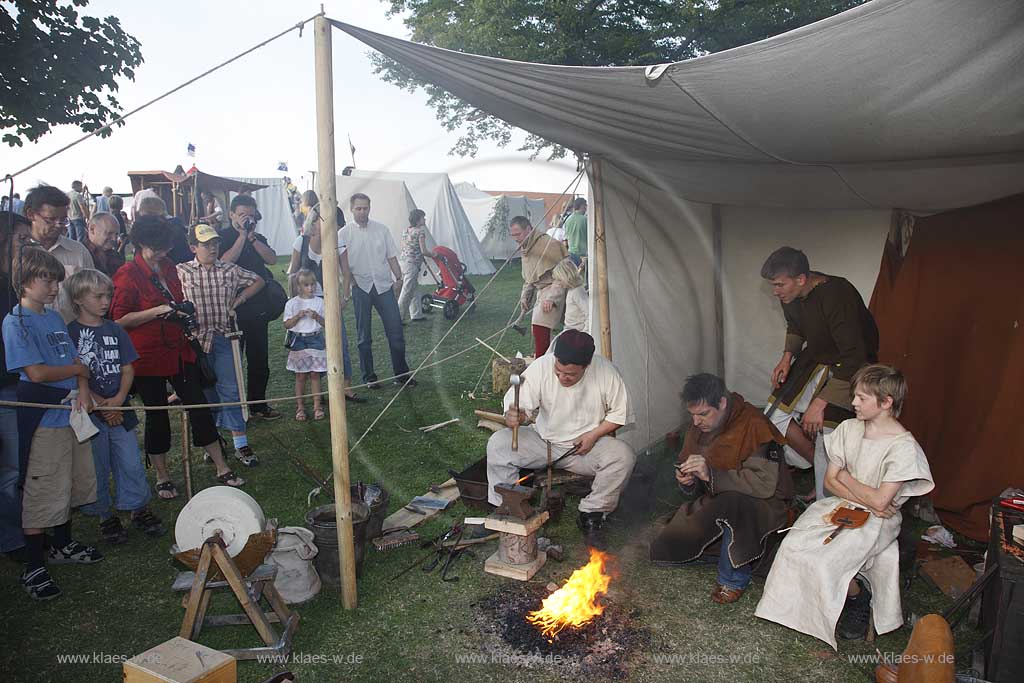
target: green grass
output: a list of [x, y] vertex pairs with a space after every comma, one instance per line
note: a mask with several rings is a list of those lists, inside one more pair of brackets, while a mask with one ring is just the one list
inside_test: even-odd
[[[461, 558], [455, 568], [459, 583], [442, 583], [438, 574], [413, 570], [397, 581], [389, 580], [421, 554], [417, 547], [409, 546], [383, 553], [368, 549], [357, 610], [342, 610], [338, 594], [325, 589], [315, 600], [296, 608], [301, 617], [293, 651], [304, 658], [341, 656], [339, 664], [290, 664], [300, 681], [424, 681], [487, 680], [543, 682], [559, 680], [555, 671], [543, 667], [527, 670], [501, 664], [461, 664], [456, 657], [483, 653], [484, 639], [475, 625], [475, 602], [507, 584], [481, 571], [491, 545], [478, 550], [475, 559]], [[645, 556], [654, 518], [632, 530], [615, 529], [613, 548], [619, 566], [610, 597], [634, 604], [653, 637], [649, 650], [635, 657], [631, 681], [864, 681], [870, 665], [849, 663], [846, 654], [874, 652], [864, 643], [841, 643], [839, 656], [816, 640], [753, 617], [761, 582], [734, 606], [717, 606], [708, 597], [715, 575], [713, 566], [669, 570], [650, 567]], [[34, 604], [18, 585], [19, 565], [0, 560], [0, 634], [5, 645], [0, 656], [0, 668], [13, 681], [118, 680], [120, 664], [61, 664], [57, 655], [97, 653], [107, 659], [135, 655], [176, 635], [182, 621], [181, 596], [168, 589], [179, 567], [168, 553], [174, 533], [153, 542], [132, 531], [130, 544], [107, 550], [106, 561], [91, 567], [58, 566], [51, 570], [66, 594], [50, 604]], [[475, 427], [474, 408], [496, 409], [498, 399], [490, 395], [489, 369], [475, 398], [469, 398], [490, 354], [476, 350], [419, 375], [420, 387], [404, 392], [350, 459], [352, 481], [381, 481], [392, 491], [391, 510], [447, 478], [448, 467], [458, 469], [483, 456], [488, 433]], [[284, 453], [271, 433], [323, 474], [331, 471], [329, 423], [293, 422], [294, 404], [285, 402], [281, 421], [252, 424], [249, 438], [262, 460], [260, 467], [242, 472], [249, 482], [245, 488], [280, 525], [302, 525], [311, 484]], [[506, 270], [437, 353], [443, 358], [504, 326], [521, 284], [517, 266]], [[585, 550], [574, 527], [575, 501], [570, 499], [566, 515], [543, 532], [566, 545], [566, 561], [548, 563], [535, 580], [558, 582], [585, 561]], [[451, 325], [435, 312], [430, 322], [406, 327], [409, 360], [415, 367]], [[360, 390], [370, 402], [348, 408], [350, 440], [358, 438], [397, 390], [389, 385], [381, 391]], [[293, 374], [286, 372], [281, 323], [271, 325], [271, 397], [293, 394]], [[259, 643], [253, 629], [236, 627], [204, 631], [199, 640], [213, 647], [248, 647]], [[918, 579], [904, 602], [905, 611], [923, 614], [943, 609], [949, 601]], [[667, 465], [670, 455], [657, 445], [651, 452], [665, 474], [653, 495], [661, 517], [678, 504]], [[657, 664], [654, 655], [727, 656], [732, 653], [756, 655], [756, 660], [735, 665]], [[469, 513], [459, 504], [420, 530], [428, 538]], [[239, 665], [239, 681], [261, 681], [276, 672], [273, 666], [247, 662]], [[375, 316], [377, 372], [383, 377], [391, 374], [383, 330]], [[75, 537], [89, 543], [99, 542], [96, 521], [75, 515]], [[171, 502], [153, 501], [153, 508], [171, 529], [184, 498]], [[531, 341], [510, 331], [500, 344], [502, 353], [529, 352]], [[901, 652], [909, 633], [905, 629], [877, 640], [882, 652]], [[214, 484], [212, 468], [200, 462], [194, 466], [194, 483], [199, 489]], [[417, 428], [455, 417], [462, 421], [425, 435]], [[358, 381], [354, 325], [350, 308], [345, 314]], [[180, 464], [174, 456], [171, 469], [183, 493]], [[229, 610], [229, 600], [217, 598], [211, 612]], [[475, 277], [478, 290], [486, 279]]]

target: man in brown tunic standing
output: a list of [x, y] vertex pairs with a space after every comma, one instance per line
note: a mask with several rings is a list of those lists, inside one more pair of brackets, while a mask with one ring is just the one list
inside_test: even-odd
[[824, 479], [827, 463], [822, 436], [831, 432], [842, 421], [853, 418], [850, 380], [860, 367], [877, 361], [879, 338], [877, 325], [856, 288], [844, 278], [811, 271], [805, 253], [791, 247], [782, 247], [771, 254], [762, 267], [761, 276], [770, 282], [774, 296], [780, 300], [787, 327], [784, 352], [771, 377], [773, 388], [766, 413], [787, 440], [786, 459], [789, 464], [804, 469], [814, 466], [816, 499], [825, 498]]
[[552, 280], [552, 272], [557, 264], [567, 256], [566, 246], [536, 229], [525, 216], [515, 216], [510, 223], [509, 234], [520, 246], [522, 271], [524, 282], [520, 297], [521, 318], [532, 309], [532, 329], [536, 358], [540, 358], [549, 348], [552, 329], [560, 323], [563, 316], [566, 290]]
[[722, 378], [706, 373], [688, 377], [681, 397], [692, 420], [676, 465], [676, 478], [682, 492], [695, 498], [682, 505], [652, 543], [650, 553], [651, 561], [660, 564], [684, 564], [698, 559], [717, 539], [721, 538], [717, 580], [711, 594], [713, 602], [725, 604], [737, 601], [750, 583], [753, 563], [765, 553], [767, 536], [786, 525], [788, 501], [792, 496], [792, 484], [780, 453], [785, 440], [758, 408], [745, 401], [741, 395], [729, 392]]

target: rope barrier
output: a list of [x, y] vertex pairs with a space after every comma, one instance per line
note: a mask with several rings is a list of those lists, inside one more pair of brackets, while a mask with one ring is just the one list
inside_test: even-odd
[[241, 58], [297, 29], [301, 32], [305, 24], [311, 21], [317, 16], [321, 16], [323, 12], [306, 19], [248, 49], [168, 91], [150, 100], [138, 107], [98, 129], [87, 134], [50, 154], [15, 172], [5, 176], [3, 180], [12, 179], [53, 158], [89, 139], [111, 129], [115, 125], [122, 123], [128, 118], [165, 98], [215, 72]]
[[[102, 407], [103, 411], [131, 411], [140, 410], [144, 412], [152, 412], [209, 408], [239, 407], [243, 405], [260, 405], [296, 401], [299, 397], [303, 399], [328, 395], [327, 391], [306, 394], [258, 400], [202, 404], [179, 404], [163, 406], [148, 406], [134, 407], [130, 406]], [[0, 400], [0, 406], [72, 410], [71, 406], [62, 404], [46, 404], [14, 401]], [[420, 369], [427, 369], [441, 365], [485, 345], [480, 343], [476, 343], [430, 364], [423, 364]], [[488, 341], [504, 333], [507, 328], [503, 328], [482, 339]], [[369, 387], [368, 383], [349, 387], [351, 389]], [[380, 381], [385, 382], [397, 379], [397, 375]]]

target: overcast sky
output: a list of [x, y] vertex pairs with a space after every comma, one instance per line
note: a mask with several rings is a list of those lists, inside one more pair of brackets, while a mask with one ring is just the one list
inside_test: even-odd
[[[16, 192], [42, 181], [67, 189], [73, 179], [84, 179], [95, 193], [108, 184], [121, 193], [129, 191], [128, 170], [172, 170], [178, 163], [187, 169], [193, 162], [205, 172], [227, 176], [276, 177], [278, 161], [287, 161], [290, 175], [305, 190], [308, 170], [317, 168], [312, 22], [302, 34], [291, 33], [135, 115], [109, 138], [93, 138], [16, 178]], [[575, 175], [575, 161], [530, 162], [528, 153], [514, 151], [523, 135], [507, 148], [485, 147], [475, 160], [447, 155], [458, 136], [443, 129], [421, 91], [411, 95], [373, 75], [366, 46], [336, 29], [333, 34], [337, 170], [350, 163], [346, 136], [351, 134], [360, 170], [447, 171], [455, 182], [469, 181], [484, 189], [561, 192]], [[180, 0], [170, 3], [147, 0], [93, 0], [83, 13], [100, 17], [118, 15], [124, 29], [140, 41], [145, 62], [137, 69], [135, 81], [124, 81], [118, 95], [125, 112], [319, 11], [321, 3], [308, 0]], [[392, 36], [409, 37], [399, 18], [386, 17], [386, 4], [375, 0], [325, 1], [327, 16]], [[62, 127], [21, 148], [0, 147], [0, 175], [19, 170], [82, 135], [76, 127]], [[195, 160], [185, 154], [189, 143], [196, 146]]]

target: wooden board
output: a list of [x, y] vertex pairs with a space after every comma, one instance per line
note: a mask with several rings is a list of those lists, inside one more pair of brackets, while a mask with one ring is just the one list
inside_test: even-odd
[[497, 551], [485, 561], [484, 568], [485, 572], [495, 575], [522, 581], [528, 581], [535, 575], [546, 562], [547, 557], [545, 551], [538, 551], [538, 557], [532, 563], [525, 565], [511, 565], [503, 562], [499, 559]]
[[523, 520], [512, 517], [491, 515], [485, 519], [484, 526], [489, 530], [521, 536], [525, 536], [535, 532], [549, 519], [549, 515], [548, 511], [544, 511], [534, 515], [527, 520]]
[[[382, 531], [386, 532], [391, 529], [406, 527], [411, 528], [438, 515], [443, 510], [423, 510], [424, 514], [418, 514], [402, 508], [388, 516], [383, 523]], [[439, 486], [439, 492], [429, 490], [421, 495], [437, 498], [441, 498], [451, 502], [459, 498], [459, 491], [454, 478], [450, 478]]]
[[934, 559], [923, 563], [920, 568], [920, 572], [925, 576], [946, 595], [955, 599], [964, 594], [971, 586], [977, 577], [976, 573], [961, 557], [953, 555], [939, 559]]

